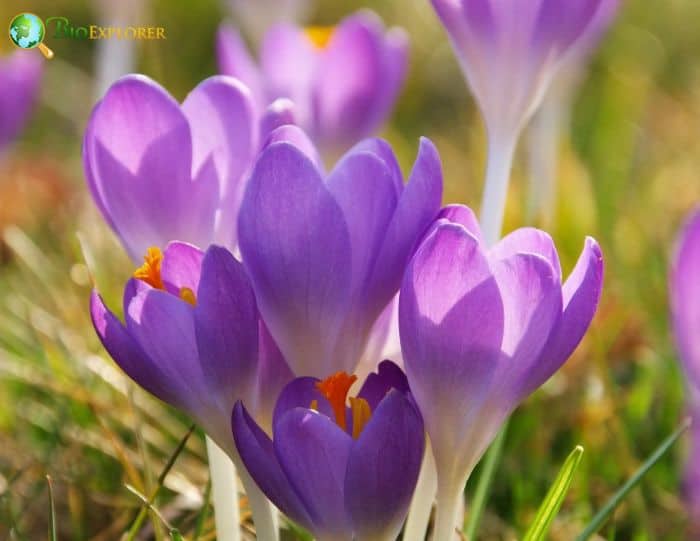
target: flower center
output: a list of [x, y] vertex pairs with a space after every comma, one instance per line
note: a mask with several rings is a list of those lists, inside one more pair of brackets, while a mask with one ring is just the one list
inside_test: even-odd
[[[348, 393], [352, 385], [357, 379], [357, 375], [350, 375], [345, 372], [339, 372], [317, 383], [316, 386], [320, 393], [327, 399], [330, 404], [335, 416], [335, 422], [340, 428], [347, 432], [347, 415], [346, 402], [348, 399]], [[357, 439], [371, 417], [371, 409], [367, 401], [363, 398], [351, 397], [349, 398], [352, 423], [352, 438]], [[317, 409], [317, 401], [313, 400], [311, 407], [313, 409]]]
[[[159, 247], [149, 247], [144, 257], [144, 264], [133, 272], [133, 277], [146, 283], [156, 289], [166, 291], [161, 272], [162, 266], [163, 254]], [[187, 287], [180, 287], [178, 294], [179, 298], [195, 307], [196, 305], [196, 296], [193, 290]]]
[[327, 48], [331, 40], [335, 30], [335, 26], [308, 26], [304, 31], [308, 39], [309, 39], [316, 49], [323, 50]]

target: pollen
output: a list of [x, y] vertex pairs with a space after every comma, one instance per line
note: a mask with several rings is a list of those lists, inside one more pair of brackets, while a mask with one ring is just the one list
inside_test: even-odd
[[347, 430], [346, 411], [346, 402], [348, 393], [353, 383], [357, 380], [357, 376], [348, 374], [345, 372], [339, 372], [326, 379], [317, 383], [316, 386], [322, 395], [327, 399], [331, 406], [335, 416], [336, 422], [343, 430]]
[[195, 294], [193, 290], [187, 287], [182, 287], [179, 291], [179, 297], [186, 302], [193, 306], [196, 306], [196, 298]]
[[331, 40], [335, 30], [335, 27], [331, 26], [310, 26], [305, 29], [306, 35], [316, 49], [322, 50], [327, 48]]
[[361, 398], [350, 397], [349, 399], [352, 416], [352, 435], [353, 439], [358, 439], [364, 428], [369, 421], [372, 413], [369, 404], [365, 399]]
[[146, 283], [152, 286], [153, 288], [163, 290], [165, 289], [161, 274], [161, 268], [163, 257], [162, 251], [157, 247], [150, 247], [144, 257], [144, 264], [133, 273], [133, 277]]

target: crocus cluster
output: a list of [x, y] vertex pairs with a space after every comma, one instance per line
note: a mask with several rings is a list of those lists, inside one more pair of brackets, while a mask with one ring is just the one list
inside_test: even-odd
[[691, 428], [691, 445], [686, 467], [684, 486], [684, 491], [694, 535], [700, 535], [700, 279], [700, 210], [691, 215], [680, 235], [670, 274], [670, 296], [673, 325], [682, 368], [685, 375], [688, 412], [693, 420]]
[[269, 104], [280, 98], [292, 100], [294, 119], [323, 151], [336, 154], [376, 131], [390, 113], [404, 80], [407, 68], [407, 38], [403, 31], [396, 28], [385, 31], [381, 20], [370, 11], [362, 11], [343, 20], [335, 27], [314, 27], [304, 28], [288, 24], [280, 24], [268, 29], [260, 48], [259, 63], [254, 61], [237, 31], [233, 27], [225, 26], [220, 29], [217, 42], [217, 50], [220, 72], [239, 78], [250, 88], [260, 110], [264, 110]]
[[42, 60], [39, 55], [31, 54], [18, 50], [9, 55], [0, 57], [0, 155], [9, 143], [13, 141], [24, 127], [32, 107], [38, 95], [42, 71]]
[[[94, 111], [85, 136], [83, 155], [88, 184], [100, 210], [134, 260], [146, 254], [124, 289], [124, 323], [93, 293], [91, 303], [92, 322], [104, 346], [123, 370], [146, 390], [192, 416], [237, 463], [244, 481], [251, 479], [280, 510], [320, 540], [392, 540], [401, 530], [421, 468], [427, 433], [436, 461], [439, 484], [436, 541], [450, 541], [465, 481], [507, 416], [567, 360], [589, 327], [601, 293], [603, 266], [600, 248], [588, 238], [576, 267], [564, 282], [554, 242], [543, 231], [521, 228], [495, 244], [483, 234], [470, 208], [458, 204], [442, 208], [442, 167], [436, 147], [423, 137], [406, 183], [390, 144], [380, 139], [356, 140], [375, 130], [391, 108], [405, 73], [406, 38], [398, 31], [385, 32], [374, 16], [362, 13], [347, 18], [336, 29], [273, 27], [264, 39], [259, 67], [254, 64], [236, 32], [223, 28], [218, 39], [222, 70], [241, 79], [220, 75], [203, 81], [180, 105], [161, 86], [142, 76], [128, 76], [112, 85]], [[464, 56], [465, 69], [485, 76], [487, 61], [507, 71], [505, 42], [535, 49], [522, 79], [542, 79], [545, 66], [584, 33], [593, 1], [533, 8], [520, 1], [512, 14], [502, 2], [435, 2], [457, 44], [483, 45], [477, 69], [473, 56]], [[506, 104], [518, 108], [537, 91], [511, 73], [495, 87], [480, 87], [484, 100], [508, 88], [517, 95]], [[397, 301], [401, 349], [392, 360], [404, 362], [405, 368], [379, 357], [382, 345], [393, 332]], [[334, 150], [355, 143], [327, 173], [319, 151]], [[271, 523], [258, 524], [262, 539], [274, 538]], [[498, 110], [497, 119], [516, 124], [513, 111]], [[370, 373], [358, 381], [357, 370]]]

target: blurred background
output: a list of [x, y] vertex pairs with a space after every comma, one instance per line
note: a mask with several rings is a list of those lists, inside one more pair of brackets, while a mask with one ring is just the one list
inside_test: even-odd
[[[593, 61], [575, 102], [569, 135], [562, 142], [555, 220], [548, 224], [568, 273], [588, 234], [600, 240], [606, 257], [606, 282], [601, 306], [590, 332], [567, 366], [515, 413], [479, 535], [484, 540], [515, 540], [525, 531], [565, 457], [577, 443], [585, 447], [585, 455], [550, 538], [568, 541], [683, 418], [683, 385], [668, 325], [667, 268], [676, 233], [686, 213], [700, 201], [700, 3], [696, 0], [628, 0]], [[57, 56], [45, 66], [39, 99], [19, 139], [0, 156], [0, 541], [45, 539], [49, 513], [45, 474], [52, 476], [59, 539], [113, 540], [130, 528], [141, 502], [124, 484], [150, 495], [163, 467], [188, 428], [189, 421], [130, 384], [102, 350], [89, 322], [90, 268], [111, 306], [119, 306], [120, 287], [133, 268], [93, 205], [86, 188], [80, 156], [82, 134], [97, 96], [94, 41], [52, 40], [50, 33], [45, 40]], [[485, 133], [446, 37], [427, 0], [372, 0], [371, 6], [350, 0], [317, 0], [309, 20], [315, 24], [333, 24], [348, 13], [365, 6], [376, 10], [388, 25], [402, 25], [411, 35], [411, 67], [408, 81], [384, 135], [395, 148], [404, 171], [410, 168], [421, 134], [432, 138], [442, 155], [446, 182], [445, 202], [479, 207], [485, 158]], [[201, 80], [216, 73], [214, 34], [222, 19], [237, 21], [224, 3], [155, 0], [142, 5], [135, 23], [165, 27], [168, 40], [137, 42], [135, 69], [156, 79], [180, 100]], [[679, 495], [685, 442], [664, 458], [617, 510], [602, 534], [605, 539], [632, 540], [685, 539], [686, 518]], [[190, 539], [214, 539], [213, 522], [208, 506], [208, 478], [202, 434], [195, 433], [173, 467], [157, 504], [160, 514]], [[78, 24], [99, 23], [101, 3], [75, 0], [2, 0], [0, 24], [22, 11], [63, 16]], [[526, 225], [526, 145], [521, 145], [507, 211], [506, 230]], [[151, 515], [134, 539], [163, 539], [161, 520]], [[0, 38], [0, 55], [12, 52], [11, 41]]]

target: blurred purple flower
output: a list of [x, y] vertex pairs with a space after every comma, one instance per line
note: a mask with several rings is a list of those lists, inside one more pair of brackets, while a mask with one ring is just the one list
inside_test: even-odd
[[459, 62], [484, 118], [488, 133], [489, 149], [486, 185], [481, 213], [482, 225], [488, 245], [494, 244], [499, 238], [504, 211], [513, 156], [520, 132], [539, 104], [557, 70], [570, 58], [589, 48], [594, 37], [600, 36], [600, 22], [611, 17], [617, 8], [618, 0], [431, 0], [434, 7], [449, 35]]
[[251, 279], [260, 311], [274, 339], [295, 374], [319, 377], [339, 371], [354, 372], [366, 348], [373, 325], [398, 290], [403, 273], [417, 243], [439, 212], [442, 190], [442, 174], [438, 153], [430, 141], [422, 138], [416, 162], [406, 187], [391, 147], [383, 140], [371, 139], [360, 143], [344, 156], [329, 175], [321, 172], [317, 151], [297, 126], [285, 126], [273, 132], [253, 171], [241, 206], [238, 226], [240, 248], [245, 266]]
[[313, 27], [306, 29], [287, 24], [280, 24], [270, 29], [265, 36], [261, 49], [259, 66], [255, 63], [238, 33], [232, 27], [221, 27], [217, 40], [218, 61], [221, 72], [238, 78], [251, 88], [261, 110], [277, 98], [288, 98], [294, 103], [297, 122], [324, 151], [335, 152], [346, 149], [364, 137], [373, 134], [388, 117], [405, 78], [407, 67], [407, 37], [403, 30], [394, 28], [386, 32], [380, 19], [373, 12], [363, 11], [345, 19], [335, 28]]
[[563, 284], [557, 252], [549, 235], [536, 229], [517, 229], [489, 250], [484, 244], [476, 220], [468, 207], [454, 206], [443, 210], [441, 217], [419, 248], [406, 273], [400, 292], [399, 320], [404, 363], [411, 388], [424, 419], [436, 461], [438, 477], [438, 521], [436, 539], [451, 539], [456, 509], [467, 478], [506, 418], [520, 402], [545, 382], [571, 355], [586, 331], [596, 310], [602, 287], [603, 261], [597, 242], [588, 237], [579, 260], [567, 281]]
[[270, 500], [289, 517], [307, 529], [319, 540], [394, 540], [401, 529], [418, 476], [425, 445], [423, 422], [409, 392], [405, 376], [396, 365], [386, 360], [368, 377], [356, 398], [350, 398], [350, 407], [346, 407], [346, 396], [356, 378], [341, 372], [323, 381], [308, 377], [295, 379], [282, 392], [275, 409], [272, 440], [254, 423], [241, 403], [236, 404], [232, 418], [233, 433], [238, 451], [250, 474]]
[[248, 90], [233, 78], [222, 76], [209, 78], [196, 87], [180, 106], [159, 84], [143, 76], [131, 75], [122, 78], [113, 85], [94, 109], [85, 134], [83, 146], [83, 161], [88, 184], [96, 204], [132, 258], [136, 261], [151, 245], [164, 246], [174, 239], [205, 247], [215, 242], [231, 248], [236, 246], [236, 221], [245, 177], [259, 148], [258, 116]]
[[694, 421], [691, 427], [692, 442], [686, 468], [684, 490], [690, 515], [692, 527], [696, 533], [700, 534], [700, 211], [696, 211], [689, 219], [680, 235], [670, 275], [670, 300], [675, 337], [680, 356], [681, 366], [686, 376], [687, 400], [689, 412]]
[[[272, 412], [272, 407], [263, 402], [274, 399], [291, 376], [275, 346], [261, 327], [254, 295], [242, 265], [224, 248], [212, 246], [204, 253], [190, 245], [174, 241], [163, 253], [154, 248], [149, 251], [144, 264], [127, 284], [124, 293], [124, 325], [105, 305], [96, 290], [91, 296], [91, 314], [94, 326], [106, 350], [129, 377], [150, 393], [190, 415], [224, 449], [233, 454], [233, 441], [230, 435], [230, 415], [236, 401], [241, 400], [268, 429], [272, 418], [257, 417], [258, 410]], [[272, 382], [262, 371], [271, 372], [287, 371], [284, 381]]]
[[24, 127], [38, 94], [41, 80], [43, 61], [40, 55], [18, 50], [6, 56], [0, 57], [0, 154], [19, 134]]

